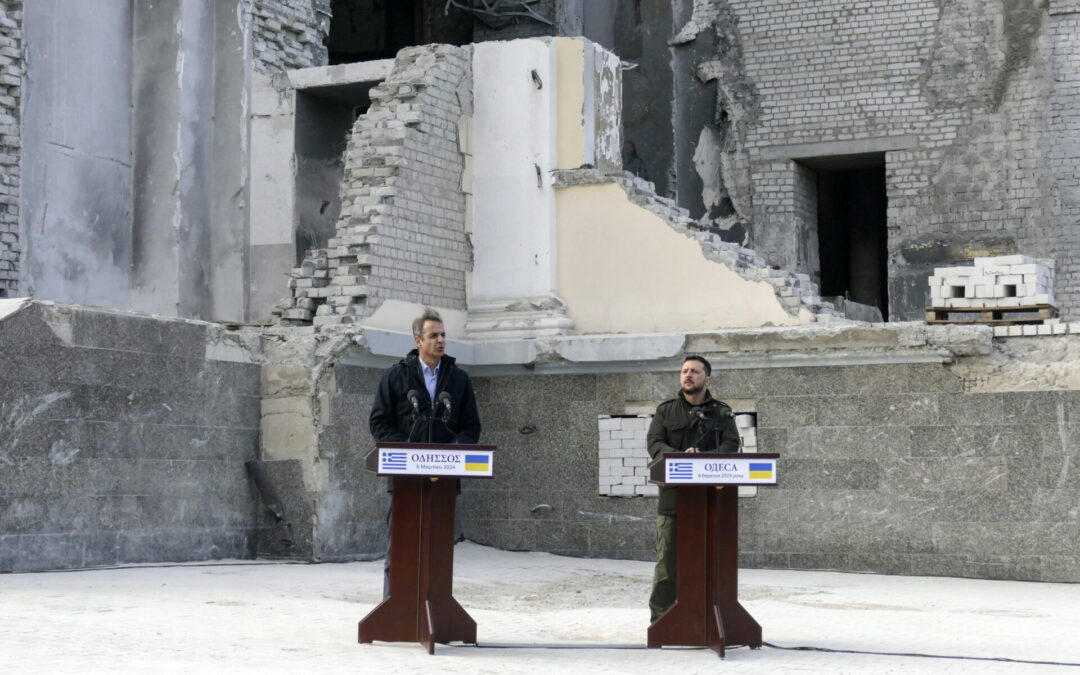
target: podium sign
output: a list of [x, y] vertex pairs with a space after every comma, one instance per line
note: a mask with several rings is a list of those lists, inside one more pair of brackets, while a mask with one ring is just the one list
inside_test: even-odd
[[777, 485], [777, 454], [751, 453], [667, 453], [649, 466], [651, 483], [677, 487], [676, 567], [676, 602], [648, 628], [647, 647], [678, 646], [706, 646], [724, 657], [726, 646], [745, 645], [755, 649], [762, 646], [761, 627], [737, 600], [738, 529], [738, 485]]
[[701, 484], [712, 485], [777, 485], [777, 462], [775, 457], [757, 458], [752, 459], [741, 456], [726, 455], [722, 457], [713, 456], [709, 457], [683, 453], [679, 456], [665, 456], [663, 463], [663, 478], [654, 477], [653, 482], [662, 482], [668, 485]]
[[457, 448], [427, 445], [423, 447], [377, 447], [377, 468], [376, 473], [380, 476], [429, 476], [472, 478], [493, 477], [493, 451], [478, 449], [462, 450]]
[[389, 595], [358, 623], [358, 639], [361, 644], [377, 641], [416, 641], [425, 646], [429, 654], [434, 654], [435, 644], [453, 642], [476, 643], [476, 623], [453, 596], [453, 569], [454, 523], [458, 481], [465, 478], [492, 478], [494, 446], [380, 442], [366, 457], [367, 470], [390, 478], [393, 484], [388, 581]]

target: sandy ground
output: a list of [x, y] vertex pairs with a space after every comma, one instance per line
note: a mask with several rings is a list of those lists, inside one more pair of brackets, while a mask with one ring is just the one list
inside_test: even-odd
[[[740, 600], [762, 626], [766, 646], [760, 650], [730, 649], [724, 661], [705, 649], [646, 650], [647, 600], [652, 565], [644, 562], [573, 559], [538, 553], [511, 553], [465, 543], [456, 548], [455, 595], [478, 623], [479, 646], [439, 646], [433, 657], [415, 643], [357, 645], [356, 623], [381, 599], [382, 561], [319, 565], [228, 562], [210, 565], [149, 566], [91, 571], [0, 575], [0, 673], [213, 673], [314, 671], [333, 673], [654, 673], [659, 671], [785, 673], [1080, 673], [1080, 585], [763, 570], [741, 570]], [[781, 647], [814, 647], [818, 650], [789, 650]]]

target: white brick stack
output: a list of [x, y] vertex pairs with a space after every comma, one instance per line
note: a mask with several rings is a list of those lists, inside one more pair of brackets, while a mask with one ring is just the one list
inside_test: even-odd
[[935, 268], [934, 274], [928, 278], [931, 306], [942, 308], [1011, 308], [1055, 304], [1053, 293], [1055, 261], [1050, 259], [1036, 259], [1022, 255], [975, 258], [974, 266]]
[[599, 494], [606, 496], [658, 495], [658, 487], [648, 483], [648, 464], [650, 460], [646, 444], [646, 434], [652, 416], [639, 415], [630, 417], [612, 416], [600, 416], [598, 420], [599, 438]]

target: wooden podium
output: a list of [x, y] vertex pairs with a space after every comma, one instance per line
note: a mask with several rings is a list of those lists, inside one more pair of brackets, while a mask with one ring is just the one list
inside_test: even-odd
[[757, 650], [762, 644], [761, 627], [737, 600], [738, 532], [738, 485], [776, 485], [778, 454], [748, 453], [727, 454], [715, 453], [667, 453], [650, 465], [650, 483], [677, 487], [676, 556], [676, 603], [648, 628], [647, 643], [648, 648], [668, 646], [689, 646], [708, 647], [724, 657], [726, 645], [745, 645]]
[[369, 643], [375, 640], [393, 642], [414, 641], [426, 646], [429, 654], [434, 654], [434, 644], [453, 642], [476, 643], [476, 623], [453, 597], [453, 558], [455, 510], [458, 480], [462, 478], [492, 478], [494, 445], [396, 443], [380, 442], [366, 457], [367, 469], [392, 480], [392, 509], [390, 533], [389, 595], [358, 623], [359, 643]]

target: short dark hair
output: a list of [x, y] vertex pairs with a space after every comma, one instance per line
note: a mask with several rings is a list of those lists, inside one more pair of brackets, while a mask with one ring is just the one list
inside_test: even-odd
[[711, 372], [712, 368], [710, 363], [707, 359], [702, 356], [698, 355], [689, 355], [684, 358], [683, 365], [687, 361], [693, 360], [697, 361], [701, 363], [705, 372], [707, 376], [711, 376]]
[[443, 323], [441, 317], [437, 311], [429, 307], [425, 307], [421, 316], [415, 319], [412, 324], [413, 337], [422, 337], [424, 325], [427, 321], [435, 321]]

